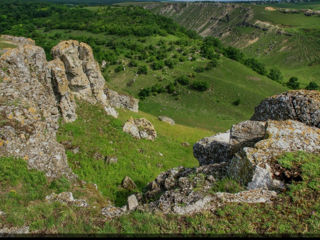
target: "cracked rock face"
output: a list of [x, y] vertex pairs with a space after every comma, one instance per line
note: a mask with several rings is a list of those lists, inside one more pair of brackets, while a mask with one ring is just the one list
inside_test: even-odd
[[320, 92], [315, 90], [314, 91], [302, 90], [297, 90], [293, 91], [288, 91], [288, 92], [273, 96], [264, 100], [255, 108], [255, 112], [250, 120], [265, 121], [269, 119], [276, 120], [286, 120], [290, 119], [299, 121], [307, 125], [311, 126], [320, 127]]
[[19, 45], [17, 48], [9, 50], [0, 57], [0, 77], [2, 80], [0, 84], [0, 112], [1, 116], [0, 139], [0, 156], [14, 156], [22, 158], [28, 162], [28, 166], [45, 172], [48, 177], [57, 177], [63, 175], [72, 178], [74, 175], [68, 165], [65, 153], [64, 147], [56, 141], [56, 132], [58, 128], [58, 120], [60, 116], [50, 79], [51, 79], [50, 73], [43, 48], [32, 45]]
[[271, 199], [276, 196], [275, 192], [267, 190], [259, 189], [244, 191], [234, 194], [222, 192], [213, 192], [211, 190], [216, 181], [224, 178], [227, 174], [227, 169], [228, 165], [225, 161], [224, 163], [212, 164], [195, 168], [188, 168], [180, 167], [174, 168], [166, 172], [162, 173], [152, 182], [147, 187], [147, 191], [143, 194], [144, 203], [146, 203], [139, 208], [149, 211], [160, 211], [166, 214], [173, 213], [183, 215], [196, 213], [205, 210], [214, 210], [226, 203], [231, 202], [264, 203], [271, 202]]
[[117, 92], [107, 88], [105, 90], [106, 97], [109, 102], [110, 106], [116, 108], [122, 108], [127, 109], [134, 112], [138, 112], [139, 105], [138, 107], [139, 100], [134, 98], [131, 96], [117, 93]]
[[252, 147], [246, 147], [231, 160], [230, 174], [234, 176], [245, 184], [248, 184], [248, 189], [262, 188], [275, 189], [284, 188], [284, 183], [278, 180], [274, 175], [273, 165], [276, 159], [285, 152], [303, 151], [313, 153], [320, 153], [320, 129], [313, 127], [307, 126], [301, 122], [289, 120], [285, 121], [277, 121], [269, 120], [267, 123], [266, 134], [266, 138], [258, 142]]
[[19, 37], [3, 36], [1, 37], [16, 44], [17, 48], [9, 49], [0, 56], [0, 116], [1, 120], [0, 129], [0, 156], [13, 156], [25, 159], [29, 167], [46, 172], [47, 177], [54, 178], [64, 175], [69, 178], [75, 177], [68, 165], [64, 147], [56, 141], [56, 134], [58, 127], [58, 120], [60, 116], [67, 122], [71, 122], [77, 119], [75, 97], [89, 102], [102, 104], [108, 113], [117, 118], [118, 113], [108, 103], [104, 90], [104, 80], [98, 65], [93, 56], [92, 49], [86, 44], [71, 40], [61, 42], [52, 49], [53, 61], [47, 62], [44, 50], [34, 44], [33, 40]]

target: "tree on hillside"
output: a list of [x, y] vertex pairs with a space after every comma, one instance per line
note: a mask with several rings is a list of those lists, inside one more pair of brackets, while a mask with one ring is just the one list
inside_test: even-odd
[[268, 75], [269, 78], [275, 81], [280, 82], [281, 82], [282, 78], [283, 78], [281, 73], [279, 69], [274, 68], [272, 69], [271, 69]]
[[300, 84], [297, 77], [291, 77], [287, 83], [286, 84], [289, 88], [294, 89], [298, 89]]
[[305, 89], [308, 90], [318, 90], [319, 89], [319, 85], [316, 83], [312, 81], [310, 82], [309, 83]]

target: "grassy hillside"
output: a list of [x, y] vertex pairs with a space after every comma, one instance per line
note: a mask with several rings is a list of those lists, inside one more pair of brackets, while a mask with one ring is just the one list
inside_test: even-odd
[[[223, 46], [209, 46], [204, 54], [204, 40], [194, 32], [186, 30], [167, 18], [161, 17], [141, 8], [129, 6], [123, 7], [116, 6], [100, 7], [72, 7], [56, 5], [31, 6], [20, 3], [18, 12], [10, 12], [11, 5], [4, 4], [0, 11], [7, 16], [7, 20], [2, 24], [6, 27], [5, 32], [9, 34], [27, 36], [35, 39], [37, 45], [43, 46], [50, 60], [50, 49], [61, 40], [75, 39], [88, 43], [93, 49], [95, 57], [100, 63], [107, 62], [103, 74], [109, 87], [121, 92], [128, 93], [136, 97], [140, 97], [141, 91], [147, 88], [157, 89], [147, 96], [141, 98], [140, 109], [155, 116], [166, 115], [173, 118], [177, 123], [192, 126], [218, 131], [223, 131], [229, 128], [234, 123], [247, 119], [252, 115], [255, 106], [259, 104], [265, 97], [285, 91], [286, 88], [268, 78], [257, 73], [240, 63], [223, 57]], [[184, 85], [177, 83], [178, 77], [186, 77], [188, 82]], [[194, 89], [195, 84], [202, 85], [206, 88], [202, 91]], [[20, 23], [21, 15], [28, 19]], [[25, 8], [32, 12], [25, 16]]]
[[[312, 3], [290, 4], [255, 5], [249, 4], [228, 4], [206, 3], [141, 3], [144, 7], [162, 15], [172, 18], [178, 23], [188, 28], [196, 31], [203, 36], [214, 36], [219, 38], [226, 44], [241, 48], [246, 55], [257, 58], [268, 66], [280, 68], [284, 75], [286, 81], [293, 76], [298, 77], [301, 83], [301, 87], [305, 87], [311, 80], [320, 84], [319, 71], [320, 44], [319, 40], [320, 28], [320, 17], [316, 15], [312, 16], [305, 16], [303, 12], [294, 13], [281, 13], [279, 7], [303, 9], [309, 7], [317, 10], [319, 2]], [[263, 30], [259, 25], [267, 24], [270, 26]], [[267, 10], [271, 6], [275, 11]], [[278, 34], [280, 30], [284, 34]]]
[[[121, 182], [126, 175], [134, 180], [138, 187], [137, 191], [141, 191], [146, 184], [151, 181], [160, 173], [168, 169], [178, 166], [194, 167], [198, 165], [198, 161], [193, 157], [192, 148], [194, 143], [204, 136], [208, 136], [213, 135], [213, 132], [197, 128], [192, 128], [181, 125], [176, 125], [172, 126], [167, 123], [162, 122], [152, 115], [143, 112], [135, 113], [128, 111], [121, 111], [118, 119], [107, 116], [102, 107], [91, 105], [87, 103], [81, 102], [77, 110], [78, 118], [75, 122], [61, 125], [58, 135], [58, 140], [62, 143], [69, 146], [67, 152], [69, 163], [74, 172], [82, 179], [90, 183], [96, 183], [103, 195], [114, 201], [116, 205], [121, 206], [126, 203], [126, 197], [131, 193], [121, 187]], [[157, 139], [153, 142], [146, 140], [137, 140], [130, 135], [122, 131], [123, 125], [131, 116], [135, 118], [140, 117], [146, 117], [154, 126], [158, 135]], [[116, 156], [118, 159], [118, 163], [113, 165], [106, 164], [104, 158], [107, 156]], [[80, 147], [80, 151], [74, 155], [70, 148]], [[182, 146], [184, 142], [188, 142], [190, 146]]]

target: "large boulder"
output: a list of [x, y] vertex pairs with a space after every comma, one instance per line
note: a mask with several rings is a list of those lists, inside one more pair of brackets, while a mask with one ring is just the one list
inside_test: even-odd
[[266, 138], [258, 142], [252, 147], [245, 147], [237, 154], [234, 157], [231, 161], [229, 169], [229, 175], [248, 186], [248, 189], [262, 188], [275, 189], [280, 189], [285, 187], [285, 181], [275, 174], [277, 170], [275, 166], [276, 159], [284, 153], [289, 152], [303, 151], [313, 153], [320, 153], [320, 129], [308, 126], [300, 122], [291, 120], [283, 121], [277, 121], [269, 120], [267, 123], [266, 134]]
[[277, 95], [271, 97], [264, 100], [255, 108], [255, 112], [251, 119], [252, 120], [263, 121], [267, 121], [268, 119], [275, 120], [289, 120], [287, 119], [296, 120], [304, 123], [307, 125], [313, 126], [320, 127], [320, 92], [315, 90], [314, 91], [302, 90], [297, 90], [293, 91], [290, 91]]
[[134, 119], [132, 117], [124, 124], [123, 129], [123, 131], [128, 133], [134, 137], [138, 139], [144, 139], [151, 140], [153, 141], [157, 136], [156, 130], [155, 130], [153, 124], [152, 126], [151, 122], [144, 118]]
[[242, 147], [249, 146], [253, 146], [257, 141], [262, 139], [265, 135], [265, 122], [253, 121], [245, 121], [238, 124], [233, 125], [231, 129], [224, 133], [220, 133], [210, 137], [206, 137], [194, 144], [193, 151], [194, 156], [198, 159], [200, 165], [203, 165], [228, 161], [232, 158], [234, 154]]

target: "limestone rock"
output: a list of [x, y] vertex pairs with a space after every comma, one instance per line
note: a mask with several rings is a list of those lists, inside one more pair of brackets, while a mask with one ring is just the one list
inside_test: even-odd
[[131, 96], [117, 93], [117, 92], [107, 88], [104, 91], [109, 102], [110, 106], [114, 107], [115, 108], [122, 108], [127, 109], [134, 112], [138, 112], [139, 105], [138, 107], [139, 100], [134, 98]]
[[123, 128], [123, 131], [128, 133], [132, 135], [134, 137], [138, 139], [142, 139], [141, 138], [154, 141], [153, 140], [157, 137], [157, 135], [156, 131], [151, 123], [151, 122], [144, 118], [137, 119], [133, 119], [132, 116], [125, 124]]
[[14, 156], [25, 159], [28, 163], [28, 166], [45, 172], [48, 177], [57, 177], [63, 175], [71, 178], [75, 176], [69, 168], [63, 146], [56, 141], [56, 132], [58, 128], [59, 111], [51, 82], [51, 76], [45, 56], [44, 50], [39, 47], [31, 45], [20, 45], [16, 48], [10, 49], [0, 57], [0, 77], [3, 81], [0, 84], [0, 114], [1, 118], [0, 137], [0, 156]]
[[115, 156], [106, 156], [105, 158], [105, 162], [108, 164], [114, 164], [118, 162], [118, 158]]
[[87, 207], [88, 205], [86, 201], [82, 199], [74, 199], [73, 194], [70, 192], [63, 192], [59, 194], [54, 193], [50, 194], [52, 195], [46, 196], [46, 200], [49, 201], [58, 201], [62, 203], [75, 205], [79, 207]]
[[161, 121], [166, 122], [171, 125], [175, 125], [175, 121], [172, 119], [168, 117], [164, 116], [160, 116], [157, 118]]
[[255, 112], [250, 120], [265, 121], [269, 119], [274, 120], [289, 120], [287, 119], [296, 120], [305, 123], [306, 125], [320, 127], [320, 92], [315, 90], [314, 91], [302, 90], [297, 90], [293, 91], [288, 91], [288, 92], [273, 96], [264, 100], [255, 108]]
[[133, 190], [137, 188], [136, 184], [134, 182], [130, 177], [126, 176], [122, 181], [121, 186], [126, 189], [129, 190]]
[[196, 213], [205, 210], [214, 210], [225, 204], [232, 202], [259, 203], [268, 203], [276, 196], [276, 192], [262, 189], [249, 190], [233, 194], [224, 192], [219, 192], [215, 193], [210, 191], [217, 180], [224, 178], [227, 174], [228, 163], [224, 162], [223, 163], [206, 165], [196, 168], [188, 168], [180, 167], [174, 168], [166, 172], [162, 173], [152, 182], [147, 186], [147, 190], [144, 194], [143, 199], [144, 204], [138, 208], [149, 211], [160, 211], [166, 214], [173, 213], [183, 215]]
[[84, 43], [80, 43], [74, 40], [70, 40], [68, 41], [63, 41], [53, 48], [51, 52], [54, 58], [59, 60], [63, 62], [65, 69], [66, 75], [68, 82], [69, 88], [72, 94], [80, 99], [84, 100], [93, 104], [98, 103], [102, 104], [104, 106], [107, 113], [115, 117], [117, 114], [115, 110], [108, 104], [107, 98], [104, 92], [104, 87], [105, 81], [100, 71], [99, 64], [95, 61], [92, 50], [90, 46]]
[[76, 105], [73, 94], [72, 94], [70, 89], [69, 88], [69, 83], [66, 75], [66, 71], [63, 62], [58, 59], [56, 59], [48, 63], [48, 66], [51, 72], [51, 81], [53, 88], [57, 101], [58, 107], [64, 120], [67, 122], [71, 122], [75, 121], [77, 117], [76, 112]]
[[126, 213], [127, 209], [125, 208], [121, 208], [113, 206], [110, 206], [106, 207], [101, 210], [101, 214], [103, 215], [109, 220], [116, 217], [120, 217], [122, 215]]
[[25, 227], [21, 227], [1, 228], [0, 231], [0, 237], [7, 236], [18, 236], [22, 234], [28, 234], [30, 230], [29, 231], [29, 226], [23, 226]]
[[0, 38], [4, 39], [5, 40], [13, 43], [20, 46], [27, 45], [33, 45], [33, 46], [35, 45], [35, 41], [29, 38], [21, 37], [12, 36], [8, 35], [1, 35]]
[[210, 137], [206, 137], [195, 143], [193, 147], [193, 151], [194, 157], [198, 159], [200, 165], [205, 165], [213, 163], [217, 163], [229, 160], [232, 156], [233, 154], [232, 150], [232, 146], [230, 143], [230, 131], [226, 131], [228, 132], [218, 134]]
[[133, 210], [137, 208], [139, 204], [137, 199], [135, 195], [133, 194], [128, 197], [128, 201], [126, 202], [128, 202], [128, 206], [127, 206], [129, 211]]
[[277, 178], [274, 173], [273, 164], [277, 157], [286, 152], [305, 151], [305, 152], [318, 153], [320, 152], [320, 130], [317, 128], [308, 126], [300, 122], [291, 120], [283, 121], [277, 121], [269, 120], [267, 123], [266, 134], [266, 138], [258, 142], [252, 147], [246, 147], [238, 154], [233, 158], [229, 169], [230, 175], [234, 176], [245, 184], [247, 184], [249, 189], [263, 188], [274, 189], [279, 189], [284, 188], [284, 182]]

